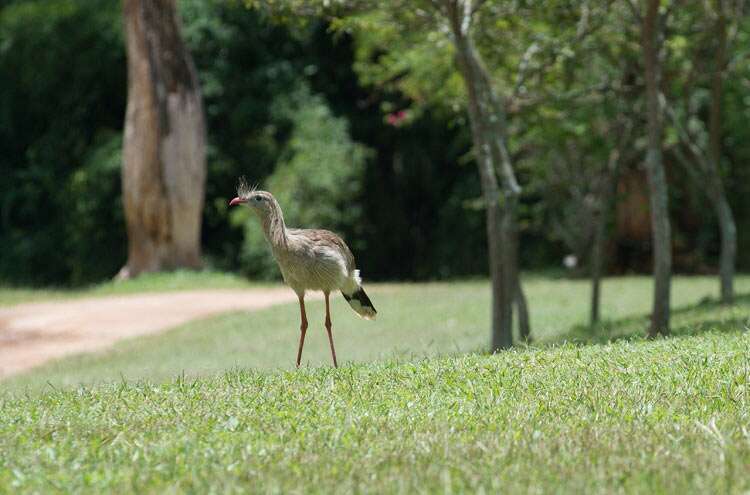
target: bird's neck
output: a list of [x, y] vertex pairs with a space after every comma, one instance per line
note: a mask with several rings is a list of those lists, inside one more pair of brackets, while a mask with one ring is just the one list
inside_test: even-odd
[[287, 231], [283, 217], [282, 211], [278, 205], [274, 205], [272, 212], [261, 219], [263, 231], [268, 242], [275, 248], [285, 247], [287, 244]]

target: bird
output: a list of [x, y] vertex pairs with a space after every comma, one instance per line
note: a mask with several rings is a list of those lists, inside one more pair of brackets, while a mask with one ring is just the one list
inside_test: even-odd
[[322, 291], [324, 295], [326, 315], [324, 324], [327, 332], [334, 367], [338, 367], [332, 332], [329, 301], [330, 293], [338, 289], [356, 314], [367, 320], [375, 320], [377, 312], [362, 286], [360, 271], [356, 268], [354, 256], [342, 238], [331, 231], [319, 229], [288, 228], [285, 223], [282, 210], [276, 198], [269, 192], [250, 187], [244, 178], [240, 178], [237, 194], [229, 203], [230, 206], [242, 205], [250, 208], [260, 222], [263, 232], [281, 272], [284, 282], [297, 294], [300, 311], [300, 336], [296, 364], [299, 369], [308, 324], [305, 308], [305, 294], [309, 291]]

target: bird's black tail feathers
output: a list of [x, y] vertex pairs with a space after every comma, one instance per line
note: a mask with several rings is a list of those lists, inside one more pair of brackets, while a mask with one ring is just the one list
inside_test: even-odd
[[355, 312], [363, 318], [368, 320], [372, 320], [376, 318], [377, 313], [371, 301], [361, 286], [359, 286], [352, 294], [346, 294], [343, 290], [342, 293], [343, 296]]

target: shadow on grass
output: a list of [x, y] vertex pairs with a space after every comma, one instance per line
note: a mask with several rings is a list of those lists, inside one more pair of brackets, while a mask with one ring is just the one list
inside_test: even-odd
[[[719, 300], [706, 298], [695, 304], [672, 309], [671, 328], [670, 337], [679, 337], [695, 335], [707, 332], [732, 333], [750, 331], [750, 293], [735, 297], [735, 302], [730, 306], [723, 305]], [[577, 325], [573, 327], [566, 333], [544, 343], [553, 345], [565, 342], [580, 344], [599, 344], [621, 340], [646, 338], [649, 321], [649, 314], [616, 320], [603, 321], [594, 326], [586, 325]]]

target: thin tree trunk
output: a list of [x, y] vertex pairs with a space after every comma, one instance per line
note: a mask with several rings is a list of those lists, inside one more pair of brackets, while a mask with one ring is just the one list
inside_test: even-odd
[[182, 267], [197, 268], [201, 265], [200, 236], [206, 171], [205, 158], [205, 125], [199, 85], [193, 63], [180, 35], [180, 23], [174, 0], [123, 0], [123, 11], [127, 45], [128, 71], [128, 100], [125, 123], [122, 177], [124, 205], [128, 236], [128, 259], [119, 276], [123, 278], [136, 276], [140, 273]]
[[592, 286], [591, 291], [590, 326], [595, 327], [600, 320], [601, 281], [604, 262], [604, 246], [606, 239], [606, 231], [608, 207], [615, 202], [607, 200], [610, 196], [614, 196], [614, 186], [616, 182], [616, 167], [613, 171], [613, 160], [619, 160], [618, 150], [614, 150], [610, 155], [607, 167], [603, 172], [596, 190], [595, 209], [595, 226], [591, 254], [590, 273]]
[[[503, 285], [505, 294], [511, 294], [518, 310], [520, 336], [529, 342], [531, 333], [527, 302], [522, 287], [518, 259], [519, 234], [518, 223], [518, 212], [519, 198], [521, 190], [517, 182], [506, 143], [507, 131], [505, 109], [494, 91], [489, 73], [484, 67], [473, 46], [469, 42], [469, 51], [473, 56], [475, 71], [475, 79], [478, 86], [487, 127], [491, 130], [490, 139], [492, 159], [496, 172], [502, 181], [503, 203], [503, 221], [501, 228], [503, 255]], [[512, 315], [508, 324], [512, 325]]]
[[503, 245], [502, 226], [503, 213], [500, 204], [500, 193], [495, 174], [489, 144], [486, 139], [488, 134], [483, 125], [478, 101], [474, 96], [476, 92], [467, 80], [467, 87], [469, 95], [469, 112], [474, 144], [477, 155], [477, 159], [486, 211], [486, 223], [489, 265], [492, 288], [492, 306], [491, 315], [492, 323], [491, 352], [512, 346], [512, 311], [510, 294], [506, 292], [503, 275], [503, 250], [508, 247]]
[[[591, 281], [592, 285], [591, 294], [591, 301], [590, 326], [594, 327], [600, 322], [600, 304], [601, 282], [603, 267], [603, 253], [606, 236], [606, 229], [607, 217], [602, 204], [597, 215], [591, 258]], [[598, 201], [603, 202], [602, 197]]]
[[519, 332], [521, 340], [527, 343], [532, 343], [531, 327], [527, 299], [521, 283], [520, 276], [516, 278], [517, 281], [515, 298], [516, 308], [518, 312]]
[[512, 346], [513, 303], [516, 296], [517, 279], [516, 244], [517, 237], [514, 233], [516, 197], [505, 193], [502, 207], [500, 192], [495, 171], [498, 152], [498, 136], [495, 123], [496, 117], [492, 99], [492, 90], [488, 83], [489, 79], [466, 31], [469, 24], [468, 13], [459, 10], [458, 3], [445, 2], [457, 52], [457, 64], [464, 80], [467, 90], [469, 113], [474, 144], [478, 157], [478, 164], [487, 213], [488, 252], [492, 285], [492, 328], [491, 351], [495, 351]]
[[[595, 327], [600, 321], [601, 291], [601, 285], [604, 269], [604, 253], [607, 235], [608, 214], [615, 207], [616, 187], [618, 177], [621, 152], [618, 148], [611, 153], [607, 171], [600, 190], [597, 194], [598, 208], [592, 248], [591, 263], [591, 280], [592, 284], [590, 326]], [[627, 144], [623, 139], [623, 146]]]
[[709, 164], [707, 172], [709, 176], [709, 191], [720, 229], [721, 238], [719, 271], [722, 303], [729, 304], [733, 303], [734, 293], [733, 286], [736, 258], [736, 228], [732, 210], [727, 199], [721, 175], [721, 113], [724, 72], [726, 64], [727, 38], [726, 16], [723, 0], [717, 0], [718, 20], [717, 18], [716, 33], [718, 46], [715, 58], [715, 67], [712, 75], [711, 88], [711, 102], [709, 118]]
[[622, 132], [615, 148], [611, 151], [605, 168], [596, 192], [596, 221], [591, 258], [591, 280], [592, 284], [591, 297], [590, 326], [594, 327], [600, 320], [601, 292], [601, 281], [604, 269], [604, 252], [606, 240], [608, 215], [615, 205], [617, 183], [624, 152], [629, 143], [632, 127], [629, 123]]
[[517, 195], [513, 194], [506, 194], [506, 197], [511, 197], [514, 201], [506, 201], [506, 207], [505, 216], [510, 220], [511, 225], [507, 227], [507, 231], [503, 236], [507, 241], [510, 248], [506, 250], [506, 259], [505, 263], [508, 268], [509, 277], [513, 284], [512, 290], [514, 295], [514, 300], [518, 318], [519, 335], [522, 341], [528, 344], [532, 342], [530, 317], [528, 307], [528, 302], [522, 285], [520, 268], [518, 262], [519, 231], [517, 217]]
[[719, 186], [713, 198], [715, 212], [719, 223], [721, 240], [720, 251], [720, 267], [719, 267], [721, 291], [721, 301], [725, 304], [731, 304], [734, 299], [734, 290], [733, 285], [737, 245], [737, 238], [736, 227], [731, 207], [727, 199], [723, 186]]
[[[736, 251], [736, 228], [733, 213], [726, 196], [720, 176], [712, 171], [712, 161], [706, 159], [699, 148], [691, 140], [679, 123], [673, 111], [667, 106], [667, 111], [675, 123], [683, 142], [692, 155], [692, 159], [688, 158], [678, 147], [673, 148], [674, 155], [681, 163], [692, 179], [701, 184], [705, 185], [708, 197], [712, 204], [720, 229], [721, 240], [720, 277], [722, 302], [728, 304], [732, 302], [733, 292], [733, 279], [735, 267]], [[696, 160], [700, 167], [695, 168]]]
[[477, 55], [476, 62], [479, 83], [484, 93], [485, 108], [488, 108], [490, 113], [486, 117], [492, 130], [491, 152], [496, 170], [502, 181], [504, 204], [504, 222], [501, 229], [504, 249], [503, 257], [504, 287], [505, 293], [514, 295], [518, 316], [520, 337], [527, 342], [531, 342], [531, 332], [527, 301], [522, 286], [518, 258], [519, 241], [518, 212], [519, 199], [521, 190], [516, 179], [509, 152], [506, 145], [507, 131], [505, 110], [494, 91], [489, 74], [484, 68]]
[[690, 153], [690, 159], [678, 148], [674, 149], [675, 156], [681, 161], [691, 178], [704, 188], [714, 210], [720, 233], [720, 249], [719, 272], [721, 300], [724, 304], [731, 304], [734, 297], [733, 284], [736, 264], [737, 242], [736, 226], [733, 212], [727, 197], [721, 172], [721, 113], [724, 73], [726, 68], [727, 48], [727, 19], [723, 0], [717, 0], [718, 17], [716, 27], [717, 48], [714, 58], [714, 68], [711, 80], [711, 96], [708, 127], [709, 141], [708, 151], [697, 144], [699, 140], [692, 136], [686, 126], [680, 120], [664, 98], [663, 103], [664, 110], [671, 120], [680, 137], [681, 142]]
[[508, 299], [503, 301], [507, 308], [507, 319], [502, 320], [508, 329], [507, 340], [499, 341], [499, 345], [508, 346], [512, 345], [513, 307], [514, 300], [519, 311], [519, 325], [521, 336], [525, 338], [530, 335], [529, 320], [525, 297], [522, 290], [518, 265], [518, 218], [519, 188], [516, 182], [509, 156], [505, 143], [505, 134], [504, 115], [501, 113], [489, 81], [489, 76], [477, 58], [476, 66], [480, 76], [479, 81], [484, 93], [485, 111], [489, 111], [489, 115], [484, 116], [489, 125], [491, 152], [495, 169], [499, 171], [503, 186], [503, 213], [500, 231], [501, 235], [501, 248], [503, 297]]
[[671, 243], [670, 224], [668, 212], [668, 192], [661, 151], [663, 125], [659, 86], [660, 82], [660, 37], [659, 0], [648, 0], [642, 26], [642, 48], [644, 60], [644, 74], [646, 86], [648, 142], [646, 161], [650, 198], [650, 209], [652, 228], [652, 245], [654, 261], [654, 287], [651, 323], [648, 333], [652, 338], [660, 334], [665, 335], [669, 334], [671, 267]]

